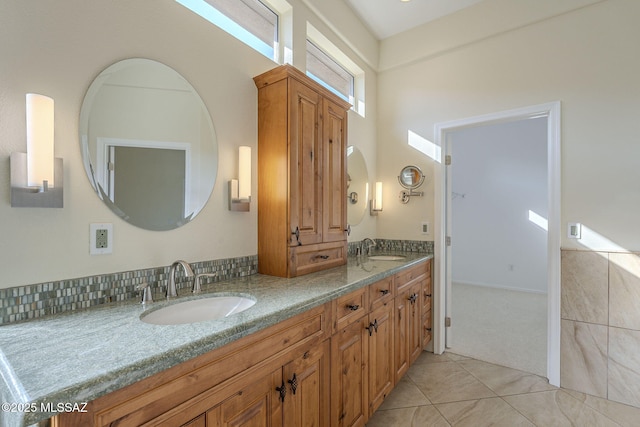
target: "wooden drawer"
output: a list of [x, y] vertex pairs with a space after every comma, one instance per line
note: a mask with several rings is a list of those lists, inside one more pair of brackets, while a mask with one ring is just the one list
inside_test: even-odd
[[340, 297], [333, 301], [334, 331], [340, 330], [356, 321], [366, 314], [367, 310], [368, 290], [367, 286]]
[[347, 253], [347, 244], [345, 240], [340, 242], [336, 242], [299, 246], [290, 248], [291, 277], [302, 275], [345, 264]]
[[396, 296], [399, 290], [405, 285], [417, 279], [426, 275], [427, 267], [428, 262], [424, 262], [417, 265], [406, 270], [396, 274], [395, 280], [396, 288]]
[[374, 308], [391, 301], [395, 297], [394, 290], [394, 277], [392, 276], [374, 283], [369, 286], [369, 297], [370, 309], [373, 310]]

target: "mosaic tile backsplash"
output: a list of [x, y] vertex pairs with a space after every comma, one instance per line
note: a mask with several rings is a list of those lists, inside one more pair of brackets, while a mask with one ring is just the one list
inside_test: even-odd
[[[85, 277], [0, 289], [0, 325], [37, 318], [42, 316], [91, 307], [112, 302], [123, 301], [141, 297], [137, 287], [146, 282], [154, 287], [154, 299], [164, 294], [170, 266], [164, 266], [138, 270], [89, 276]], [[220, 281], [256, 274], [258, 261], [257, 255], [198, 262], [190, 264], [195, 274], [208, 273], [217, 273], [217, 277], [207, 280]], [[410, 252], [433, 253], [433, 241], [417, 241], [376, 239], [376, 252]], [[361, 246], [361, 242], [349, 242], [348, 247], [348, 255], [355, 255], [357, 250]], [[184, 280], [184, 276], [180, 268], [175, 278], [179, 287]]]
[[[170, 266], [98, 275], [72, 279], [68, 279], [4, 289], [0, 289], [0, 325], [78, 309], [91, 307], [107, 303], [141, 297], [137, 287], [143, 283], [150, 283], [154, 288], [154, 297], [162, 295], [165, 291]], [[217, 273], [217, 276], [208, 281], [221, 281], [257, 273], [257, 255], [251, 256], [190, 263], [195, 274], [208, 273]], [[179, 287], [185, 276], [180, 268], [176, 275], [176, 282]]]
[[[376, 245], [374, 249], [375, 251], [380, 253], [391, 252], [414, 252], [430, 254], [434, 254], [434, 241], [395, 240], [384, 239], [375, 239]], [[348, 247], [348, 255], [356, 255], [358, 248], [362, 247], [362, 242], [358, 241], [359, 242], [349, 242]]]

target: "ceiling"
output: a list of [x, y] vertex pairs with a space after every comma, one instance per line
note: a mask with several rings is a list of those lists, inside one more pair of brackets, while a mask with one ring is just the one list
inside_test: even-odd
[[413, 0], [406, 2], [399, 0], [343, 0], [350, 6], [377, 38], [381, 40], [407, 30], [473, 5], [484, 0]]

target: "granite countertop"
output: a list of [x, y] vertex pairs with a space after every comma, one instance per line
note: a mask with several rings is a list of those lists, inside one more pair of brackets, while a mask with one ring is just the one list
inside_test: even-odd
[[0, 326], [0, 398], [3, 404], [0, 414], [0, 426], [28, 425], [55, 415], [50, 411], [42, 411], [42, 404], [81, 404], [136, 382], [257, 331], [265, 328], [395, 273], [403, 268], [433, 257], [422, 253], [402, 253], [407, 257], [399, 261], [373, 261], [365, 257], [350, 257], [347, 265], [291, 279], [256, 274], [242, 278], [203, 285], [203, 293], [197, 297], [220, 295], [248, 295], [256, 299], [256, 304], [245, 311], [226, 318], [189, 324], [161, 326], [144, 323], [139, 319], [143, 312], [191, 298], [190, 293], [184, 289], [179, 290], [181, 297], [168, 302], [164, 300], [145, 306], [135, 301], [115, 303], [14, 324]]

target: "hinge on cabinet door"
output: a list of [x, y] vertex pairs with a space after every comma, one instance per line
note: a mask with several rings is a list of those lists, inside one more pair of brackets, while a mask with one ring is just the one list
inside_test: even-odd
[[445, 327], [451, 327], [451, 317], [445, 317]]
[[107, 165], [108, 170], [113, 172], [115, 167], [113, 162], [108, 162]]
[[446, 246], [451, 246], [451, 236], [446, 236], [445, 238], [445, 242]]
[[445, 165], [447, 166], [451, 165], [452, 160], [451, 155], [445, 155]]

